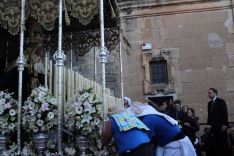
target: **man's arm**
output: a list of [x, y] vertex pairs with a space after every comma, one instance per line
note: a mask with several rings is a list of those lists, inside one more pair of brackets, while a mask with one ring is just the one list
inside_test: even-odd
[[227, 106], [225, 100], [221, 99], [220, 102], [221, 106], [221, 110], [222, 124], [222, 131], [223, 131], [227, 130], [228, 126], [228, 117]]
[[207, 124], [207, 125], [211, 125], [211, 115], [210, 102], [208, 102], [207, 110], [208, 110]]
[[110, 142], [113, 136], [111, 126], [111, 122], [109, 119], [106, 123], [106, 127], [105, 128], [102, 132], [102, 141], [104, 145], [108, 145]]

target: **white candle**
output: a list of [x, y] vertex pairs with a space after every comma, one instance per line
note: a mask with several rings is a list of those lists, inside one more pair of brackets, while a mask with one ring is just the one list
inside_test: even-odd
[[67, 96], [69, 100], [71, 96], [71, 91], [70, 93], [71, 89], [71, 80], [70, 82], [71, 78], [71, 72], [69, 68], [67, 71], [67, 77], [68, 75], [67, 82]]
[[57, 67], [55, 63], [54, 65], [54, 70], [55, 68], [54, 73], [54, 81], [55, 79], [54, 84], [54, 95], [57, 99], [57, 89], [58, 91], [57, 84], [58, 77], [57, 72]]
[[53, 70], [53, 64], [52, 60], [50, 60], [49, 69], [49, 85], [50, 93], [52, 93], [52, 84], [53, 80], [52, 82], [53, 72], [52, 74]]

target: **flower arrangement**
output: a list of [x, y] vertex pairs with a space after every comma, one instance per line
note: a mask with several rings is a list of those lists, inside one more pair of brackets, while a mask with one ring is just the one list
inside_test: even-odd
[[[23, 156], [37, 156], [37, 155], [33, 146], [33, 145], [32, 141], [28, 142], [24, 142], [22, 150], [20, 155]], [[17, 146], [15, 142], [14, 142], [10, 145], [9, 145], [7, 149], [5, 149], [1, 155], [2, 156], [13, 156], [17, 155]], [[64, 156], [74, 156], [76, 155], [76, 151], [74, 147], [71, 145], [65, 145], [64, 154]], [[44, 151], [43, 154], [43, 155], [48, 156], [59, 156], [58, 152], [57, 154], [57, 150], [55, 147], [52, 151], [49, 147], [48, 150]], [[47, 143], [47, 146], [49, 146], [49, 143]]]
[[88, 147], [90, 151], [91, 152], [96, 155], [95, 152], [97, 153], [103, 150], [103, 146], [102, 146], [100, 138], [101, 138], [100, 133], [101, 135], [102, 118], [101, 103], [99, 99], [96, 95], [93, 90], [94, 89], [90, 87], [88, 88], [83, 88], [78, 94], [74, 95], [70, 102], [67, 106], [66, 110], [65, 119], [65, 125], [69, 130], [74, 132], [77, 136], [86, 136], [88, 139], [89, 143]]
[[15, 130], [17, 126], [17, 106], [18, 102], [12, 98], [13, 94], [14, 93], [10, 93], [6, 90], [7, 91], [0, 91], [0, 133], [1, 135], [8, 134], [15, 131]]
[[31, 94], [24, 103], [23, 107], [22, 124], [24, 129], [30, 133], [32, 132], [34, 133], [47, 132], [52, 129], [56, 127], [57, 123], [57, 102], [55, 98], [51, 95], [47, 87], [40, 86], [40, 87], [34, 89]]
[[75, 134], [83, 135], [87, 136], [88, 135], [92, 135], [94, 131], [99, 131], [100, 129], [102, 117], [101, 110], [101, 103], [95, 93], [94, 93], [92, 88], [83, 88], [79, 93], [79, 94], [74, 95], [66, 110], [67, 113], [65, 115], [65, 121], [66, 127], [75, 131]]

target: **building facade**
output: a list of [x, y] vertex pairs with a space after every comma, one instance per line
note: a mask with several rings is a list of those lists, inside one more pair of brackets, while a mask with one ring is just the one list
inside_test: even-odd
[[207, 114], [207, 104], [208, 100], [207, 93], [208, 88], [213, 87], [218, 89], [220, 97], [225, 99], [228, 105], [229, 121], [234, 121], [234, 45], [233, 12], [233, 2], [230, 0], [219, 1], [213, 0], [165, 0], [161, 1], [155, 0], [146, 1], [134, 0], [118, 0], [121, 12], [121, 17], [122, 27], [127, 37], [131, 44], [130, 54], [123, 53], [123, 69], [124, 95], [128, 96], [134, 100], [143, 101], [146, 97], [160, 104], [165, 101], [171, 102], [176, 99], [182, 100], [182, 105], [186, 105], [195, 109], [196, 115], [200, 117], [200, 122], [206, 122]]

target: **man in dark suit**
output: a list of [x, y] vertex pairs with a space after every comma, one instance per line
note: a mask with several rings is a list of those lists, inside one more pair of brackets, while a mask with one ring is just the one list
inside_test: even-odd
[[215, 145], [214, 149], [216, 152], [217, 156], [229, 156], [230, 154], [228, 146], [227, 137], [228, 123], [228, 119], [227, 106], [225, 101], [217, 96], [218, 92], [215, 88], [209, 88], [208, 93], [208, 97], [211, 99], [208, 103], [208, 119], [207, 123], [208, 127], [210, 130], [210, 134], [213, 135], [214, 141], [215, 141], [214, 145]]

